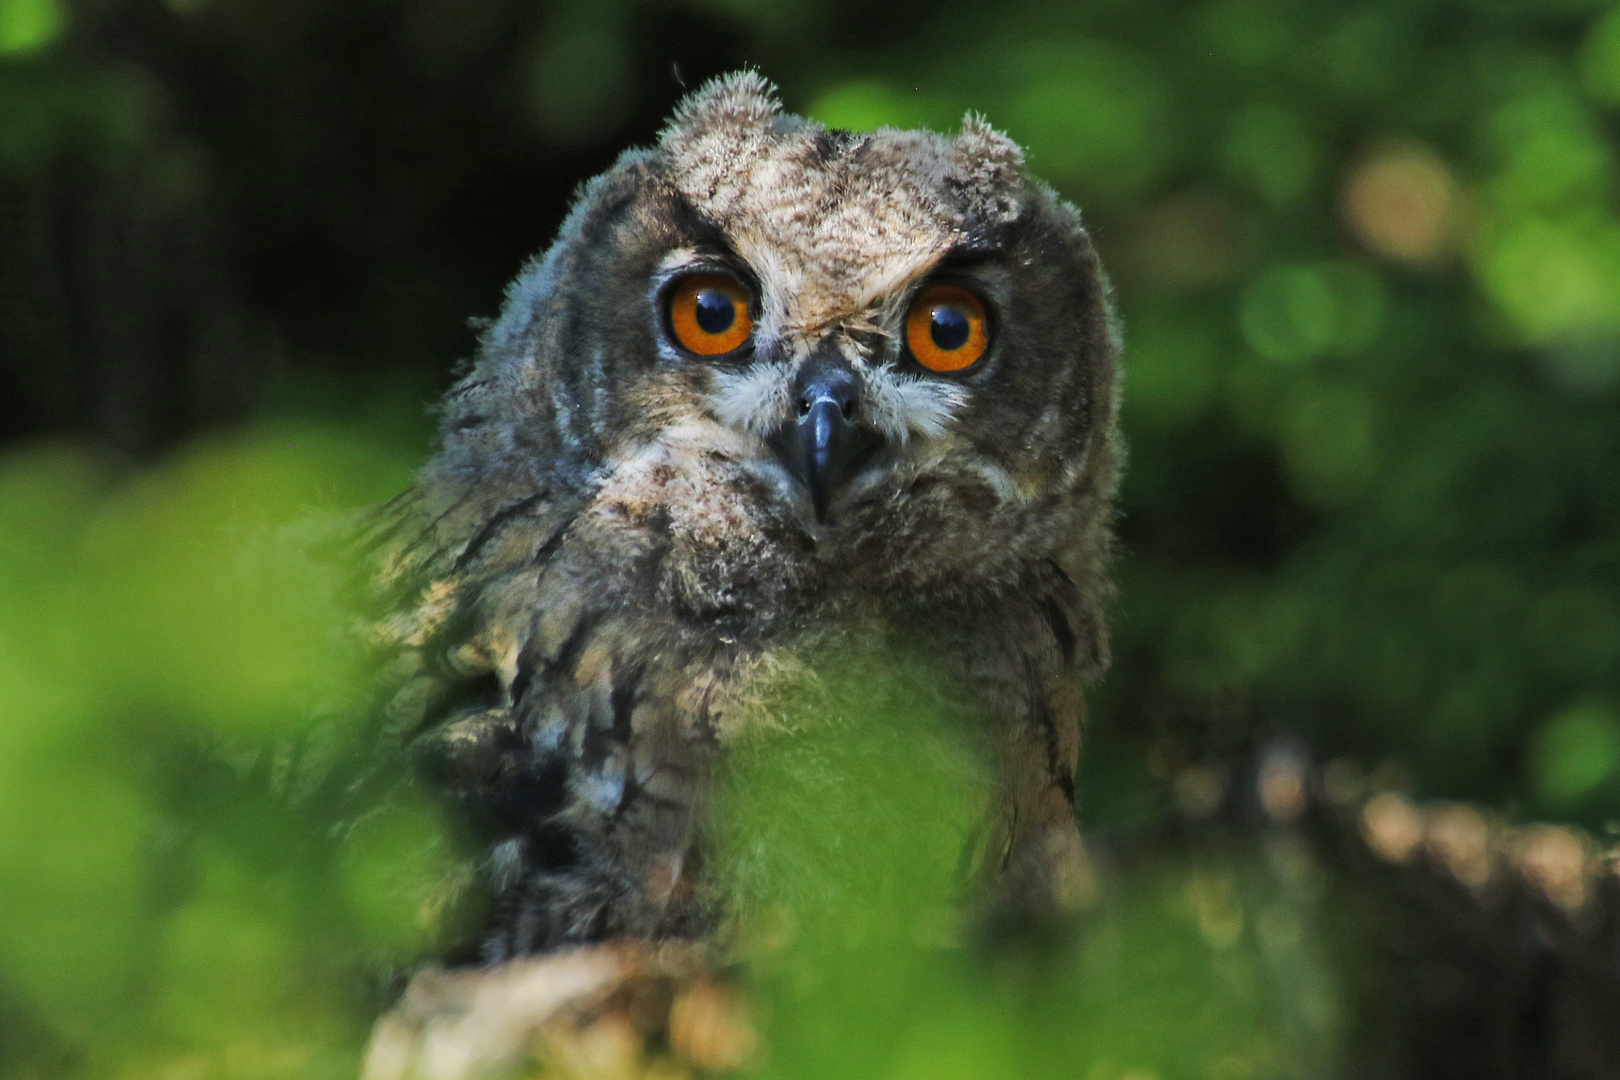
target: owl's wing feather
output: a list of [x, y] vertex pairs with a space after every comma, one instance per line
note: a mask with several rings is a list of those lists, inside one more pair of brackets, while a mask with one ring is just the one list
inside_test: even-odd
[[711, 741], [701, 731], [707, 707], [702, 682], [652, 669], [647, 657], [679, 650], [619, 591], [588, 580], [596, 544], [574, 535], [579, 506], [538, 491], [504, 498], [482, 492], [457, 496], [434, 514], [431, 499], [406, 500], [395, 511], [415, 520], [381, 526], [376, 558], [389, 593], [413, 596], [413, 602], [376, 623], [380, 645], [398, 654], [408, 676], [384, 707], [387, 732], [403, 744], [415, 775], [457, 807], [480, 864], [482, 888], [496, 908], [495, 932], [478, 946], [485, 959], [500, 959], [557, 945], [622, 935], [669, 936], [695, 916], [686, 871], [695, 798], [708, 768]]

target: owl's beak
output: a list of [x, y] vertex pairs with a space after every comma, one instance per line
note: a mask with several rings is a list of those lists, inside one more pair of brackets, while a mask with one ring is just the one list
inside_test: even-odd
[[860, 389], [856, 373], [842, 360], [831, 361], [813, 358], [802, 370], [794, 388], [798, 419], [771, 441], [789, 471], [807, 487], [818, 521], [825, 521], [830, 498], [878, 442], [875, 436], [858, 422], [857, 411]]

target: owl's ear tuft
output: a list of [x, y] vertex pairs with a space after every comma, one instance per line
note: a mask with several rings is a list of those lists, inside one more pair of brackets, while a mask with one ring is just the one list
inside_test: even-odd
[[1016, 201], [1009, 198], [1009, 193], [1016, 193], [1023, 186], [1024, 155], [1020, 146], [1005, 134], [994, 129], [981, 115], [971, 112], [965, 115], [960, 132], [951, 143], [952, 155], [951, 171], [956, 181], [968, 192], [996, 206], [996, 216], [1016, 216]]
[[711, 134], [723, 132], [761, 132], [772, 127], [782, 111], [776, 87], [755, 69], [744, 70], [713, 78], [684, 99], [660, 137], [660, 144], [667, 149], [673, 145], [699, 139]]

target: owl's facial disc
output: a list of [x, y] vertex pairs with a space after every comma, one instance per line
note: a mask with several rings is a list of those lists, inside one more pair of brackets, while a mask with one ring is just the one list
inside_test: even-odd
[[830, 498], [884, 442], [860, 414], [861, 387], [859, 374], [835, 348], [823, 348], [811, 356], [799, 369], [790, 391], [795, 415], [768, 440], [785, 467], [808, 490], [817, 520], [824, 522]]

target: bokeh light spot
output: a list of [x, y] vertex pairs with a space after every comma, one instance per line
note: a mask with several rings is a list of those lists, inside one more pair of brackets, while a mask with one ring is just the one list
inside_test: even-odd
[[1374, 344], [1383, 330], [1387, 311], [1386, 291], [1378, 277], [1364, 267], [1343, 261], [1277, 266], [1258, 277], [1245, 291], [1240, 301], [1239, 320], [1245, 339], [1256, 352], [1270, 360], [1287, 364], [1322, 355], [1353, 356]]
[[1128, 412], [1159, 428], [1185, 424], [1198, 417], [1210, 405], [1217, 384], [1218, 356], [1206, 328], [1194, 320], [1178, 318], [1172, 312], [1145, 312], [1135, 325], [1125, 360], [1131, 392], [1123, 404]]
[[1120, 270], [1145, 285], [1168, 291], [1192, 291], [1222, 284], [1233, 276], [1250, 247], [1234, 210], [1215, 193], [1195, 190], [1178, 194], [1152, 206], [1131, 220], [1115, 264]]
[[924, 126], [937, 121], [942, 108], [914, 90], [906, 91], [879, 80], [853, 80], [835, 85], [816, 98], [808, 111], [809, 115], [829, 128], [857, 131], [871, 131], [884, 127], [907, 128]]
[[15, 55], [36, 52], [50, 45], [64, 29], [65, 16], [58, 0], [0, 0], [0, 55]]
[[1487, 238], [1478, 248], [1474, 264], [1482, 283], [1524, 338], [1537, 343], [1604, 330], [1620, 330], [1620, 222], [1584, 219], [1563, 222], [1543, 218], [1528, 218]]
[[1231, 120], [1221, 150], [1222, 165], [1230, 175], [1249, 186], [1269, 202], [1276, 204], [1292, 204], [1307, 194], [1319, 170], [1321, 151], [1303, 118], [1292, 108], [1275, 101], [1259, 101], [1243, 106]]
[[1343, 188], [1342, 203], [1344, 216], [1353, 234], [1372, 251], [1387, 258], [1419, 264], [1430, 263], [1447, 250], [1453, 241], [1459, 200], [1457, 184], [1443, 159], [1432, 150], [1418, 143], [1397, 143], [1375, 149], [1351, 170]]
[[1533, 765], [1533, 780], [1537, 793], [1554, 803], [1566, 803], [1584, 796], [1613, 775], [1620, 764], [1620, 718], [1610, 709], [1592, 703], [1570, 709], [1547, 722], [1537, 737]]
[[1307, 383], [1290, 395], [1281, 417], [1280, 440], [1291, 484], [1302, 500], [1312, 505], [1333, 506], [1345, 503], [1364, 492], [1378, 471], [1379, 457], [1377, 441], [1378, 406], [1371, 394], [1361, 387], [1346, 384]]
[[1482, 125], [1482, 147], [1497, 165], [1486, 190], [1497, 210], [1519, 213], [1532, 209], [1561, 210], [1606, 197], [1614, 178], [1614, 152], [1591, 109], [1562, 83], [1551, 83], [1528, 90], [1511, 98], [1486, 117]]
[[1033, 166], [1052, 181], [1077, 183], [1112, 197], [1137, 192], [1161, 173], [1180, 141], [1173, 137], [1175, 118], [1165, 79], [1144, 59], [1115, 44], [1082, 40], [1041, 42], [1024, 48], [1017, 63], [1017, 88], [997, 115], [1004, 116], [1008, 132], [1026, 146]]

